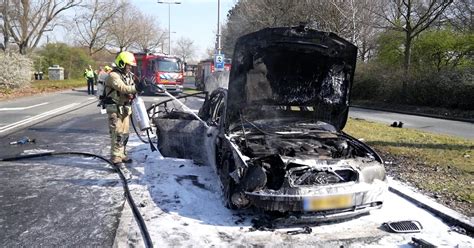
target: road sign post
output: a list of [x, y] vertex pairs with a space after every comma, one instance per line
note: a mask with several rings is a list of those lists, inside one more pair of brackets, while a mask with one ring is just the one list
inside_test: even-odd
[[214, 59], [214, 65], [215, 71], [224, 71], [224, 64], [225, 66], [224, 58], [224, 54], [215, 54]]

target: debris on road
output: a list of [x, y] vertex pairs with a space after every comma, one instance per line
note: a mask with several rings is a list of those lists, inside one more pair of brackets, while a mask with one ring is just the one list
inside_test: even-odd
[[397, 121], [394, 122], [389, 126], [393, 127], [402, 128], [404, 123], [400, 121], [401, 122], [395, 122]]
[[252, 226], [249, 230], [250, 232], [257, 231], [268, 231], [272, 232], [275, 231], [275, 227], [273, 223], [273, 221], [268, 218], [254, 218], [256, 219], [252, 219], [251, 224], [252, 222]]
[[463, 228], [458, 226], [452, 226], [449, 231], [451, 232], [451, 231], [459, 233], [465, 235], [467, 234], [466, 229]]
[[312, 232], [312, 228], [308, 227], [309, 226], [305, 226], [300, 229], [296, 230], [287, 231], [287, 234], [291, 235], [304, 234], [311, 234]]
[[34, 139], [30, 139], [30, 138], [26, 136], [16, 141], [10, 142], [10, 145], [21, 145], [29, 143], [34, 143], [37, 141]]
[[437, 247], [437, 246], [421, 238], [418, 238], [412, 237], [412, 241], [414, 246], [417, 247], [429, 248], [433, 248]]

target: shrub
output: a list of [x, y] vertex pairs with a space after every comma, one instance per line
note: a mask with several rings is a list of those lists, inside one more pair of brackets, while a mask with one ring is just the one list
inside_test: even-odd
[[376, 69], [374, 65], [370, 64], [358, 63], [354, 77], [354, 83], [352, 88], [351, 97], [355, 99], [359, 99], [363, 100], [374, 99], [374, 94], [380, 86], [381, 81], [375, 74]]
[[40, 71], [47, 73], [48, 67], [55, 65], [61, 65], [64, 69], [64, 74], [65, 78], [82, 78], [85, 68], [89, 65], [95, 66], [95, 62], [91, 59], [83, 49], [69, 46], [63, 43], [49, 43], [44, 46], [38, 53], [38, 57], [35, 61], [35, 68]]
[[474, 109], [474, 101], [472, 101], [472, 97], [474, 94], [474, 69], [470, 69], [454, 70], [435, 73], [429, 73], [418, 76], [409, 86], [407, 93], [407, 99], [409, 103], [417, 105], [440, 107], [471, 110]]
[[370, 63], [366, 64], [359, 64], [356, 71], [351, 96], [354, 100], [374, 100], [388, 102], [396, 101], [400, 97], [402, 86], [402, 70], [396, 66], [384, 66], [377, 63]]
[[29, 85], [31, 81], [33, 61], [26, 56], [15, 53], [0, 53], [0, 63], [2, 66], [2, 70], [0, 70], [0, 88], [5, 89], [10, 89], [23, 87]]
[[[437, 72], [425, 73], [418, 72], [417, 74], [408, 78], [403, 74], [403, 70], [392, 66], [375, 65], [375, 63], [361, 66], [360, 65], [356, 73], [352, 90], [352, 100], [367, 100], [375, 102], [382, 102], [404, 104], [409, 104], [419, 106], [444, 107], [449, 108], [470, 110], [474, 109], [474, 101], [471, 100], [474, 93], [474, 68], [470, 68]], [[403, 79], [408, 80], [407, 89], [405, 93], [402, 90]]]

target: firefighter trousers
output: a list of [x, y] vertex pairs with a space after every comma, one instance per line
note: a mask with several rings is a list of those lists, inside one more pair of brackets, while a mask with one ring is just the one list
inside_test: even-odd
[[127, 144], [129, 137], [129, 131], [130, 113], [122, 113], [114, 112], [108, 114], [109, 131], [111, 139], [111, 159], [113, 163], [117, 163], [122, 162], [122, 159], [126, 157], [127, 154], [125, 148]]

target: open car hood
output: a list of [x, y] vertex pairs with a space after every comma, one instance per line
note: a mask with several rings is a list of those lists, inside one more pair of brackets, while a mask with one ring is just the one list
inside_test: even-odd
[[331, 124], [338, 130], [342, 130], [347, 120], [349, 107], [349, 95], [356, 64], [357, 49], [354, 45], [332, 33], [317, 31], [300, 26], [289, 28], [268, 28], [243, 36], [238, 39], [235, 47], [229, 81], [226, 115], [226, 129], [231, 129], [245, 118], [247, 120], [272, 119], [290, 119], [310, 121], [321, 121]]

